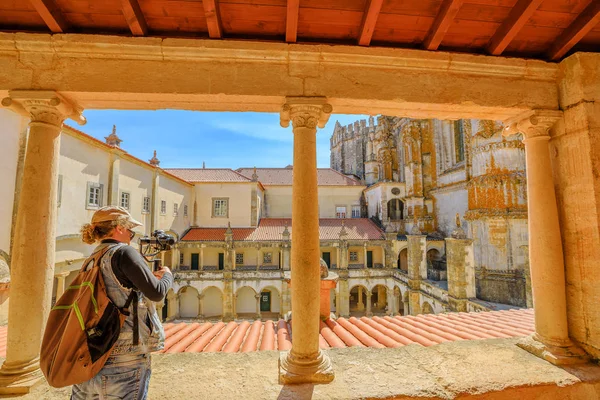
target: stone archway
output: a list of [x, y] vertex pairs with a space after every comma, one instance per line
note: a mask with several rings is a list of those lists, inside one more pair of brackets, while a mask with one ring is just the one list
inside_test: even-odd
[[248, 286], [245, 286], [238, 289], [236, 293], [235, 310], [237, 316], [241, 318], [248, 317], [253, 317], [257, 314], [256, 303], [256, 292], [253, 288]]
[[400, 251], [400, 252], [398, 256], [397, 264], [397, 268], [406, 273], [408, 273], [408, 250], [409, 249], [405, 248]]
[[367, 293], [368, 291], [366, 287], [362, 285], [357, 285], [352, 287], [350, 291], [349, 308], [351, 314], [365, 315], [366, 311], [367, 299]]
[[393, 221], [398, 221], [403, 219], [404, 207], [404, 203], [399, 199], [392, 199], [387, 202], [388, 217]]
[[394, 308], [396, 314], [401, 315], [405, 315], [404, 304], [402, 300], [402, 293], [399, 287], [398, 286], [394, 286], [393, 293], [393, 299], [395, 307]]
[[371, 313], [376, 314], [381, 314], [381, 315], [385, 314], [388, 307], [387, 295], [388, 289], [386, 286], [379, 284], [372, 288], [370, 299], [371, 301]]
[[203, 308], [202, 312], [204, 317], [215, 317], [222, 316], [223, 312], [223, 294], [220, 289], [213, 286], [211, 286], [202, 291], [202, 302]]
[[179, 300], [179, 316], [182, 318], [197, 318], [200, 312], [199, 307], [199, 295], [198, 290], [190, 286], [185, 286], [179, 290], [178, 294]]
[[281, 297], [280, 293], [278, 289], [272, 286], [268, 286], [261, 289], [260, 293], [261, 297], [260, 301], [261, 313], [265, 317], [272, 318], [276, 318], [280, 315], [281, 311]]
[[434, 312], [433, 308], [429, 302], [424, 302], [422, 305], [422, 313], [425, 314], [434, 314]]

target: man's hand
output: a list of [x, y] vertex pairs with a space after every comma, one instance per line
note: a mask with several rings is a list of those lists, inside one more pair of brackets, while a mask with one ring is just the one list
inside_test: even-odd
[[162, 278], [165, 273], [173, 274], [172, 273], [168, 267], [164, 266], [159, 270], [152, 273], [160, 280]]

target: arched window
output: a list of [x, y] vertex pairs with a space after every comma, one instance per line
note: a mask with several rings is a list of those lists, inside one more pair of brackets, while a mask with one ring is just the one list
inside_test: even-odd
[[404, 205], [402, 201], [398, 199], [393, 199], [389, 201], [388, 201], [387, 205], [388, 209], [388, 215], [391, 220], [402, 220], [403, 218], [403, 213]]

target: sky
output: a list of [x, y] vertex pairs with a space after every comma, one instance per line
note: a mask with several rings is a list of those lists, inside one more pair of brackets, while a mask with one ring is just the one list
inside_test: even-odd
[[[130, 154], [143, 160], [149, 160], [156, 149], [161, 168], [201, 168], [204, 161], [207, 168], [276, 167], [284, 167], [292, 163], [293, 137], [291, 127], [284, 129], [279, 126], [279, 113], [225, 112], [206, 112], [171, 110], [148, 111], [94, 110], [86, 110], [84, 114], [88, 122], [83, 126], [79, 126], [70, 121], [66, 123], [102, 141], [112, 132], [112, 125], [116, 125], [117, 134], [123, 141], [120, 146]], [[333, 114], [324, 129], [320, 129], [317, 134], [317, 167], [325, 168], [330, 166], [330, 140], [336, 121], [346, 125], [369, 117], [358, 115], [347, 115]]]

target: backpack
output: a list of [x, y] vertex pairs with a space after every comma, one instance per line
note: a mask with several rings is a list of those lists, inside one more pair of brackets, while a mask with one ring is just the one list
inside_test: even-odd
[[[137, 292], [133, 289], [123, 308], [118, 308], [108, 297], [101, 269], [101, 258], [114, 246], [107, 246], [107, 248], [96, 251], [84, 262], [82, 269], [51, 310], [47, 321], [41, 348], [40, 367], [50, 385], [57, 388], [85, 382], [94, 377], [102, 368], [110, 355], [111, 351], [119, 336], [122, 325], [129, 314], [129, 307], [133, 301], [134, 317], [137, 313]], [[134, 345], [138, 340], [134, 325]], [[93, 262], [92, 268], [86, 268]]]

